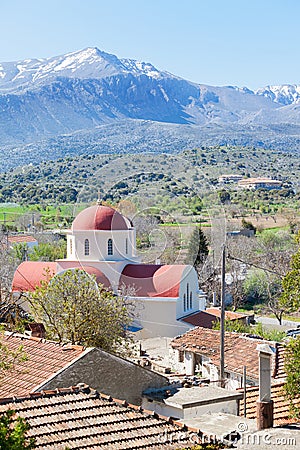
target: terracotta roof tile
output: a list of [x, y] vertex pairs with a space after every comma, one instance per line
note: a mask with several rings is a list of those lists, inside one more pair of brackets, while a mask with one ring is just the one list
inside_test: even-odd
[[[213, 328], [213, 324], [220, 320], [220, 310], [217, 308], [208, 308], [208, 309], [191, 314], [181, 319], [183, 321], [192, 325], [207, 328]], [[244, 319], [249, 316], [231, 311], [225, 311], [225, 320], [239, 320]]]
[[[282, 382], [271, 385], [271, 397], [274, 403], [274, 425], [277, 426], [296, 422], [294, 421], [296, 420], [290, 417], [289, 406], [289, 401], [285, 397], [283, 388], [285, 383]], [[246, 408], [247, 418], [252, 419], [256, 419], [256, 403], [258, 399], [259, 391], [259, 387], [255, 387], [247, 390], [246, 399]], [[300, 394], [293, 402], [296, 407], [300, 408]], [[240, 407], [241, 416], [244, 409], [244, 402], [242, 399]]]
[[284, 359], [285, 349], [285, 345], [277, 343], [276, 346], [277, 351], [276, 354], [275, 361], [275, 365], [274, 378], [278, 379], [282, 378], [281, 379], [286, 377], [286, 375], [284, 367]]
[[199, 311], [183, 318], [181, 320], [194, 326], [197, 326], [207, 328], [212, 328], [214, 323], [218, 320], [214, 315], [210, 314], [205, 311]]
[[[76, 387], [61, 390], [37, 393], [34, 398], [8, 399], [0, 404], [0, 413], [10, 409], [15, 410], [18, 415], [26, 419], [30, 424], [29, 436], [36, 438], [36, 448], [54, 450], [77, 449], [82, 448], [111, 450], [124, 449], [142, 449], [173, 450], [188, 444], [188, 433], [182, 434], [184, 428], [163, 417], [151, 412], [145, 411], [138, 407], [102, 395], [84, 385], [82, 388]], [[172, 442], [165, 441], [168, 432], [172, 438]]]
[[[246, 336], [239, 333], [229, 332], [225, 332], [225, 370], [234, 372], [242, 375], [244, 364], [247, 368], [247, 376], [257, 380], [259, 375], [258, 360], [258, 352], [256, 348], [258, 344], [265, 343], [274, 348], [273, 366], [275, 366], [275, 344], [272, 342]], [[220, 349], [220, 331], [202, 327], [198, 327], [172, 340], [171, 346], [176, 349], [186, 351], [190, 351], [197, 354], [204, 355], [210, 358], [213, 364], [219, 367]]]
[[18, 243], [35, 242], [37, 243], [37, 241], [33, 236], [27, 235], [16, 235], [12, 236], [8, 236], [8, 242], [12, 244]]
[[14, 335], [8, 334], [3, 339], [4, 344], [11, 350], [16, 351], [21, 345], [28, 360], [15, 365], [14, 370], [9, 372], [0, 379], [0, 398], [10, 396], [15, 396], [26, 395], [51, 376], [83, 353], [84, 348], [79, 346], [73, 346], [72, 350], [64, 351], [64, 346], [57, 343], [36, 338], [30, 338], [23, 335]]
[[[230, 320], [234, 320], [246, 318], [248, 316], [245, 314], [243, 314], [232, 311], [225, 311], [225, 319]], [[221, 310], [218, 308], [208, 308], [207, 307], [206, 312], [215, 316], [216, 317], [220, 318], [221, 316]]]

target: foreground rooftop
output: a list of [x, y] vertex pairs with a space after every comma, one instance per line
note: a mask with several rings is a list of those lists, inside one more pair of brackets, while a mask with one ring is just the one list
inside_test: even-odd
[[[51, 391], [44, 391], [21, 398], [13, 398], [0, 401], [0, 414], [9, 409], [15, 410], [17, 414], [28, 421], [30, 428], [28, 436], [36, 438], [36, 448], [48, 450], [83, 449], [83, 448], [108, 450], [129, 449], [143, 449], [172, 450], [187, 447], [189, 442], [189, 434], [182, 424], [177, 424], [171, 420], [116, 399], [109, 397], [91, 389], [86, 385], [77, 385], [79, 386]], [[168, 436], [172, 438], [168, 442]]]

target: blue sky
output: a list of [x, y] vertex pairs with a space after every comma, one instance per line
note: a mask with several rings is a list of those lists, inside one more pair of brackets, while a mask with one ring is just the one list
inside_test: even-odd
[[10, 0], [1, 4], [0, 27], [2, 37], [0, 41], [0, 62], [39, 57], [49, 57], [81, 49], [92, 46], [124, 58], [131, 58], [150, 62], [160, 69], [166, 70], [195, 82], [213, 85], [228, 85], [247, 86], [254, 89], [270, 84], [300, 83], [299, 30], [300, 0], [115, 0]]

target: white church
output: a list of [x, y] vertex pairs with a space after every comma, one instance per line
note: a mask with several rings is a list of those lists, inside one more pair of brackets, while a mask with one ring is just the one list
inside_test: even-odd
[[33, 291], [47, 275], [47, 271], [55, 276], [68, 269], [79, 269], [96, 277], [96, 281], [116, 293], [126, 290], [136, 303], [137, 316], [133, 324], [138, 339], [158, 336], [173, 337], [184, 333], [193, 327], [188, 319], [205, 309], [205, 294], [199, 289], [197, 275], [195, 269], [189, 265], [174, 265], [142, 264], [136, 253], [136, 239], [135, 230], [130, 220], [111, 207], [98, 204], [85, 209], [77, 215], [70, 230], [66, 230], [67, 240], [67, 258], [58, 260], [54, 262], [36, 262], [26, 261], [20, 264], [14, 275], [12, 289], [15, 293]]

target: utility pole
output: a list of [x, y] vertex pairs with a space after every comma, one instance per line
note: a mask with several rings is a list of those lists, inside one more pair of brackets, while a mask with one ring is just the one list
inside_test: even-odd
[[220, 373], [221, 387], [224, 387], [224, 371], [225, 361], [224, 357], [225, 349], [225, 259], [226, 253], [225, 255], [226, 249], [225, 244], [223, 245], [222, 254], [221, 279], [221, 304], [220, 327]]
[[247, 393], [246, 380], [246, 366], [243, 366], [243, 381], [244, 397], [244, 415], [245, 419], [247, 415], [247, 408], [246, 397]]

